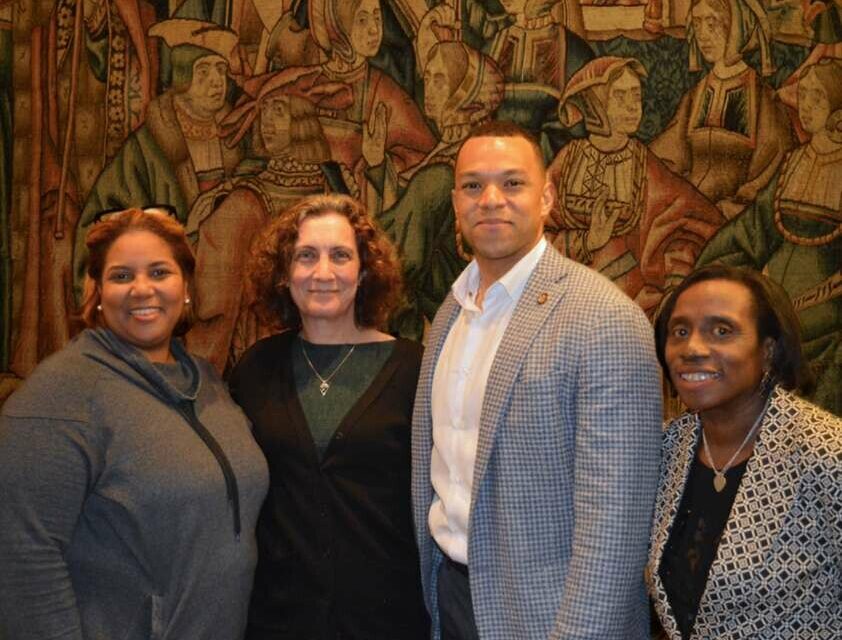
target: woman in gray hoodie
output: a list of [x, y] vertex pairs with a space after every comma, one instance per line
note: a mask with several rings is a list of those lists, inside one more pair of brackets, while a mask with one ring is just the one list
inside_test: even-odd
[[268, 484], [267, 464], [251, 436], [249, 423], [209, 364], [191, 357], [173, 336], [186, 330], [194, 261], [181, 226], [162, 208], [120, 211], [93, 224], [86, 241], [90, 256], [82, 317], [88, 328], [63, 350], [45, 360], [4, 406], [0, 423], [0, 638], [19, 640], [58, 638], [70, 640], [116, 639], [137, 640], [191, 639], [238, 640], [243, 632], [256, 557], [254, 527]]

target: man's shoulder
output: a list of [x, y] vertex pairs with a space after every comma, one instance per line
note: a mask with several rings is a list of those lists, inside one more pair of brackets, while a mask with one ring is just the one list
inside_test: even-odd
[[609, 310], [622, 311], [636, 315], [644, 315], [638, 306], [611, 280], [594, 270], [562, 255], [550, 244], [535, 270], [554, 279], [556, 286], [560, 288], [564, 296], [561, 304], [568, 306], [575, 304], [581, 305], [581, 312], [594, 311], [601, 315]]

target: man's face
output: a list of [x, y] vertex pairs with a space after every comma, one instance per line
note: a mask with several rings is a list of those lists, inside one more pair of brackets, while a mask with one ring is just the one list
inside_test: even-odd
[[223, 57], [216, 54], [200, 57], [194, 62], [193, 67], [191, 84], [186, 93], [187, 100], [192, 110], [197, 116], [209, 118], [217, 114], [225, 105], [228, 64]]
[[464, 144], [457, 158], [452, 202], [463, 236], [469, 243], [481, 269], [488, 269], [497, 277], [501, 276], [531, 250], [540, 239], [544, 221], [552, 206], [554, 193], [536, 149], [525, 138], [489, 136], [470, 139]]
[[612, 133], [631, 135], [635, 133], [639, 127], [642, 116], [641, 84], [636, 74], [630, 70], [626, 68], [620, 76], [609, 85], [606, 109], [609, 122]]

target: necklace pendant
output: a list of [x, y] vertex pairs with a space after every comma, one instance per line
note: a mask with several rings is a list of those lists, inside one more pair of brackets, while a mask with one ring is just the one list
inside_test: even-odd
[[321, 393], [322, 396], [325, 396], [328, 391], [330, 387], [330, 384], [326, 381], [322, 381], [320, 385], [319, 384], [319, 389]]
[[714, 477], [713, 484], [716, 491], [718, 493], [722, 492], [726, 485], [727, 481], [724, 475], [719, 472], [715, 472]]

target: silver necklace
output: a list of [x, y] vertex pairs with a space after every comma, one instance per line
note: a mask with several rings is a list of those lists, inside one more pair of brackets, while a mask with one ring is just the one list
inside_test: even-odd
[[352, 345], [350, 349], [333, 371], [326, 377], [322, 377], [313, 364], [308, 355], [304, 346], [304, 342], [302, 339], [300, 342], [303, 355], [307, 363], [312, 371], [320, 381], [319, 390], [322, 396], [325, 396], [330, 387], [329, 381], [333, 378], [355, 350], [356, 345]]
[[[702, 439], [705, 453], [710, 463], [714, 473], [713, 485], [717, 493], [721, 492], [727, 484], [725, 474], [731, 466], [733, 462], [746, 445], [761, 423], [766, 411], [767, 406], [764, 406], [752, 425], [741, 444], [721, 469], [717, 470], [710, 451], [705, 435], [704, 429], [702, 426]], [[697, 420], [701, 420], [697, 413]]]

